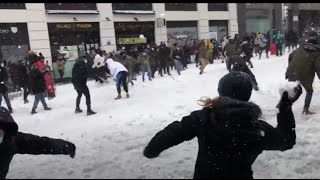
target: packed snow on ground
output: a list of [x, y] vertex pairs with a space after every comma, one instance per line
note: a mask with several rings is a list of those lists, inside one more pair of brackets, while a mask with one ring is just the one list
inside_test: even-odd
[[[197, 100], [204, 96], [214, 97], [218, 95], [217, 90], [217, 85], [220, 78], [227, 73], [226, 65], [217, 62], [208, 66], [203, 75], [199, 75], [199, 69], [193, 64], [179, 76], [174, 71], [172, 79], [169, 75], [161, 78], [158, 74], [153, 81], [141, 82], [141, 75], [132, 88], [130, 84], [130, 99], [114, 100], [116, 89], [113, 81], [103, 86], [98, 86], [92, 81], [88, 83], [91, 93], [93, 110], [98, 111], [97, 115], [88, 117], [84, 114], [74, 114], [76, 93], [71, 84], [57, 86], [57, 97], [47, 102], [53, 110], [45, 113], [40, 103], [37, 115], [30, 115], [32, 103], [24, 105], [21, 97], [16, 99], [12, 102], [14, 109], [13, 117], [19, 125], [19, 131], [57, 138], [66, 139], [76, 144], [77, 150], [75, 159], [63, 155], [49, 156], [16, 155], [13, 160], [7, 178], [192, 178], [198, 149], [197, 139], [180, 144], [161, 153], [159, 157], [151, 160], [143, 157], [142, 153], [144, 148], [152, 137], [170, 123], [181, 118], [194, 110], [200, 109]], [[301, 115], [304, 101], [305, 92], [293, 107], [296, 119], [297, 142], [293, 149], [285, 152], [274, 151], [264, 152], [259, 156], [253, 165], [254, 178], [318, 178], [320, 174], [320, 137], [320, 84], [317, 77], [314, 83], [314, 97], [310, 108], [318, 114], [309, 116]], [[261, 106], [264, 114], [264, 120], [275, 126], [277, 109], [275, 107], [279, 99], [279, 88], [284, 80], [288, 54], [281, 57], [272, 56], [269, 60], [264, 57], [260, 60], [253, 58], [254, 67], [253, 71], [260, 86], [260, 91], [252, 93], [251, 101]], [[81, 103], [82, 109], [86, 110], [84, 96]], [[33, 97], [28, 98], [33, 102]]]

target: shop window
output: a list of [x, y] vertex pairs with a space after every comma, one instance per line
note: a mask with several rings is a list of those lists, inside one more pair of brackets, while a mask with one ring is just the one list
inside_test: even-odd
[[[94, 23], [88, 22], [84, 23], [82, 22], [80, 23], [48, 23], [49, 39], [50, 40], [51, 54], [53, 65], [54, 79], [55, 77], [56, 82], [67, 81], [71, 80], [72, 74], [72, 69], [74, 64], [81, 54], [85, 54], [92, 59], [91, 54], [91, 49], [96, 49], [100, 48], [100, 32], [99, 23], [94, 22]], [[57, 66], [57, 59], [62, 59], [65, 63], [63, 76], [61, 79]]]
[[168, 11], [197, 11], [197, 3], [165, 3], [165, 10]]
[[143, 10], [147, 11], [152, 10], [152, 3], [112, 3], [112, 9], [115, 10]]
[[[141, 46], [146, 46], [146, 44], [153, 44], [155, 41], [155, 33], [154, 35], [155, 30], [155, 26], [154, 22], [116, 22], [114, 23], [115, 33], [116, 39], [117, 49], [121, 49], [123, 47], [127, 48], [125, 49], [130, 49], [135, 46], [139, 48], [143, 47]], [[143, 40], [140, 39], [138, 35], [143, 34], [146, 38]]]
[[96, 3], [45, 3], [45, 9], [48, 10], [97, 10]]
[[0, 9], [26, 9], [25, 3], [0, 3]]
[[228, 11], [228, 3], [208, 3], [208, 11]]
[[167, 29], [168, 45], [171, 46], [175, 43], [183, 45], [187, 45], [192, 46], [194, 42], [194, 41], [198, 39], [198, 34], [197, 21], [167, 21]]
[[214, 39], [214, 38], [219, 42], [221, 43], [222, 37], [227, 36], [228, 36], [228, 21], [224, 20], [212, 20], [210, 21], [209, 22], [209, 31], [210, 39]]

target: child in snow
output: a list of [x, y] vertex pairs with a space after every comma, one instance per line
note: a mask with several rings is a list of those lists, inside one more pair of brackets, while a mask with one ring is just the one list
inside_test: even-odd
[[111, 75], [113, 75], [116, 82], [116, 84], [118, 95], [115, 99], [121, 99], [121, 83], [122, 85], [123, 86], [126, 93], [126, 98], [129, 98], [128, 85], [127, 83], [128, 71], [121, 63], [117, 62], [112, 59], [113, 58], [113, 54], [111, 52], [110, 55], [108, 59], [106, 61], [110, 70]]
[[76, 146], [73, 143], [59, 139], [54, 139], [46, 137], [40, 137], [35, 135], [18, 132], [18, 125], [17, 125], [7, 109], [3, 107], [0, 107], [0, 157], [1, 161], [0, 170], [0, 178], [5, 179], [8, 172], [10, 163], [12, 159], [15, 154], [30, 154], [34, 155], [47, 154], [57, 155], [59, 154], [66, 155], [70, 155], [71, 158], [74, 158], [76, 150]]
[[[278, 150], [283, 151], [291, 149], [294, 146], [296, 138], [295, 129], [295, 120], [291, 107], [294, 102], [288, 97], [288, 92], [284, 92], [281, 97], [279, 112], [277, 116], [278, 124], [276, 128], [270, 125], [266, 121], [259, 120], [261, 116], [261, 110], [258, 105], [247, 101], [251, 98], [252, 86], [250, 78], [247, 74], [240, 72], [231, 72], [223, 77], [219, 83], [218, 91], [220, 96], [214, 99], [209, 98], [201, 101], [204, 109], [192, 112], [189, 116], [183, 117], [181, 121], [176, 121], [169, 125], [163, 130], [157, 133], [148, 144], [143, 153], [148, 158], [153, 158], [158, 157], [161, 152], [171, 147], [192, 139], [198, 137], [199, 150], [195, 167], [194, 178], [252, 178], [253, 171], [251, 167], [258, 155], [265, 150]], [[302, 91], [299, 91], [300, 96]]]

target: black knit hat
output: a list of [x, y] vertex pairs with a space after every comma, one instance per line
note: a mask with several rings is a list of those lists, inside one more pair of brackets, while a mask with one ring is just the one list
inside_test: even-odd
[[252, 85], [250, 76], [245, 73], [238, 71], [233, 71], [220, 79], [218, 87], [218, 91], [220, 96], [223, 96], [244, 101], [249, 101], [252, 91]]

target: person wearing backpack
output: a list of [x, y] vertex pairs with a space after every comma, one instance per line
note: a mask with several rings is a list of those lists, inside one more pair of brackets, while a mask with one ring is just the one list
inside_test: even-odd
[[[218, 90], [220, 96], [214, 99], [207, 98], [200, 101], [205, 108], [192, 112], [190, 115], [183, 117], [181, 121], [175, 121], [159, 132], [153, 137], [144, 150], [143, 155], [148, 158], [155, 158], [159, 156], [162, 151], [179, 144], [197, 137], [199, 148], [195, 168], [194, 179], [207, 178], [253, 178], [252, 165], [257, 157], [265, 150], [274, 150], [285, 151], [293, 148], [296, 142], [295, 123], [295, 119], [291, 107], [294, 101], [290, 99], [287, 92], [283, 93], [280, 101], [279, 112], [277, 115], [278, 126], [274, 127], [264, 121], [260, 120], [262, 113], [260, 107], [254, 103], [248, 102], [250, 98], [252, 90], [252, 85], [249, 76], [245, 73], [235, 71], [228, 74], [220, 79]], [[302, 91], [299, 91], [297, 95], [301, 95]]]

